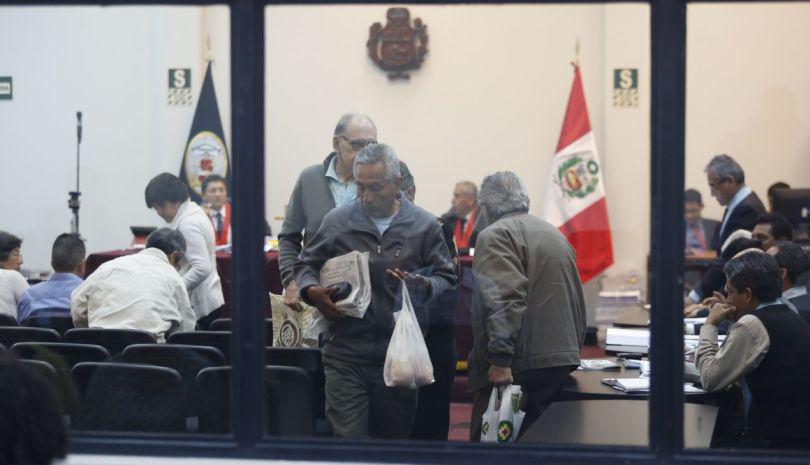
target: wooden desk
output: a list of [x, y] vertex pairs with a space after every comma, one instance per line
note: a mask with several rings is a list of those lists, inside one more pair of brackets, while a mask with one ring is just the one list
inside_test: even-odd
[[[628, 400], [591, 400], [585, 401], [559, 402], [550, 405], [518, 442], [524, 443], [555, 444], [623, 445], [648, 447], [648, 403]], [[713, 406], [690, 404], [684, 404], [684, 445], [689, 448], [708, 448], [711, 444], [718, 408]]]
[[[627, 394], [602, 383], [601, 380], [607, 378], [638, 378], [641, 370], [635, 369], [622, 369], [618, 371], [610, 370], [591, 371], [575, 370], [563, 386], [559, 394], [555, 397], [555, 401], [590, 400], [645, 400], [649, 399], [649, 394]], [[689, 393], [684, 396], [687, 403], [705, 403], [710, 394], [705, 393]]]

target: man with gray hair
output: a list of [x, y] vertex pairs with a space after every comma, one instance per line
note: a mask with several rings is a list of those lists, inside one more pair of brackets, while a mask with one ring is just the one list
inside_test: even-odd
[[[331, 324], [325, 338], [323, 353], [327, 417], [336, 436], [351, 438], [375, 437], [388, 438], [408, 438], [416, 410], [417, 390], [385, 386], [383, 379], [383, 365], [394, 326], [394, 312], [401, 308], [401, 280], [406, 283], [420, 324], [424, 330], [427, 324], [427, 307], [456, 286], [455, 271], [438, 222], [430, 213], [416, 206], [402, 195], [400, 165], [392, 148], [382, 143], [362, 148], [354, 162], [354, 178], [357, 185], [357, 199], [333, 210], [325, 216], [319, 230], [305, 246], [295, 266], [295, 279], [299, 285], [304, 301], [316, 307]], [[322, 287], [319, 282], [319, 272], [326, 261], [353, 251], [369, 253], [371, 300], [363, 318], [346, 317], [330, 298], [336, 289]]]
[[299, 176], [289, 201], [281, 231], [278, 236], [279, 244], [279, 264], [284, 290], [285, 304], [299, 310], [299, 287], [294, 278], [294, 266], [303, 244], [306, 245], [314, 236], [326, 214], [333, 209], [354, 201], [357, 197], [357, 187], [354, 180], [353, 166], [356, 155], [363, 148], [377, 142], [377, 128], [368, 116], [357, 113], [347, 113], [340, 118], [334, 130], [332, 141], [333, 150], [323, 162], [306, 168]]
[[76, 327], [123, 329], [140, 329], [151, 333], [158, 342], [165, 342], [166, 336], [175, 331], [194, 331], [197, 320], [191, 306], [185, 283], [178, 271], [186, 250], [186, 240], [180, 231], [162, 227], [148, 236], [145, 249], [136, 254], [123, 256], [104, 263], [89, 276], [71, 295], [71, 313]]
[[576, 265], [575, 251], [556, 227], [528, 213], [529, 199], [526, 187], [513, 172], [499, 172], [486, 177], [481, 185], [480, 203], [493, 223], [479, 234], [473, 265], [475, 280], [472, 313], [473, 346], [469, 360], [469, 386], [474, 395], [471, 422], [470, 441], [480, 441], [482, 420], [492, 389], [511, 383], [521, 385], [526, 401], [526, 416], [520, 433], [525, 432], [540, 415], [580, 362], [580, 351], [584, 340], [586, 317], [582, 287]]
[[725, 154], [721, 154], [713, 157], [704, 170], [707, 176], [707, 181], [712, 195], [721, 205], [726, 207], [720, 227], [716, 229], [710, 246], [719, 254], [720, 249], [730, 235], [738, 229], [753, 230], [757, 218], [765, 212], [765, 207], [755, 192], [745, 185], [745, 175], [741, 166], [731, 157]]

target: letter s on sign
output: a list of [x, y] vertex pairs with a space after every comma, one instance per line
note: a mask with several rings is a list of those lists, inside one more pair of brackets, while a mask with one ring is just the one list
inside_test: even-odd
[[628, 69], [623, 69], [620, 73], [620, 87], [623, 89], [628, 89], [632, 87], [632, 70]]
[[186, 78], [185, 73], [183, 69], [175, 69], [173, 78], [174, 82], [173, 88], [184, 88], [186, 85]]

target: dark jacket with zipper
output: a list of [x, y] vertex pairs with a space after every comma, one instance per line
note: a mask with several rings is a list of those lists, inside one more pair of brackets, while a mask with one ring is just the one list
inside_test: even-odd
[[439, 224], [433, 215], [402, 198], [400, 209], [385, 232], [381, 236], [358, 200], [333, 210], [325, 216], [319, 230], [306, 245], [295, 266], [295, 278], [302, 292], [302, 298], [306, 301], [306, 288], [319, 285], [319, 271], [327, 260], [353, 251], [369, 252], [369, 267], [372, 295], [370, 304], [363, 319], [346, 317], [332, 323], [323, 350], [324, 355], [355, 363], [383, 364], [394, 325], [393, 313], [401, 308], [401, 292], [399, 279], [388, 277], [386, 270], [395, 268], [425, 276], [430, 282], [430, 290], [425, 290], [413, 285], [408, 287], [422, 330], [427, 328], [427, 307], [455, 288], [457, 280], [453, 264]]

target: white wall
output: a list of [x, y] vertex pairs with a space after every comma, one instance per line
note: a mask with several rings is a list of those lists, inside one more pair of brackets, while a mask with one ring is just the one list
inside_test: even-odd
[[[603, 161], [618, 269], [643, 269], [648, 248], [649, 214], [649, 9], [642, 5], [572, 5], [434, 6], [410, 6], [412, 17], [419, 17], [428, 25], [430, 51], [421, 70], [413, 73], [410, 82], [391, 82], [364, 54], [370, 24], [385, 20], [386, 6], [280, 6], [268, 8], [267, 19], [267, 218], [281, 217], [298, 173], [306, 166], [322, 161], [331, 149], [331, 134], [337, 118], [347, 110], [368, 113], [377, 123], [380, 140], [391, 144], [414, 173], [417, 186], [416, 202], [437, 215], [447, 211], [454, 183], [465, 178], [479, 183], [484, 175], [498, 170], [515, 170], [529, 187], [533, 212], [539, 214], [573, 76], [574, 43], [580, 39], [583, 80], [592, 124]], [[641, 106], [636, 109], [612, 109], [612, 67], [641, 68]]]
[[810, 63], [806, 46], [810, 41], [810, 2], [783, 4], [690, 4], [688, 11], [687, 73], [686, 186], [698, 188], [704, 195], [705, 215], [720, 219], [723, 209], [711, 198], [703, 170], [712, 155], [728, 152], [744, 167], [747, 182], [766, 203], [767, 186], [778, 180], [787, 181], [792, 187], [810, 187]]
[[[67, 7], [45, 8], [2, 7], [0, 13], [0, 75], [14, 76], [14, 100], [0, 102], [0, 131], [3, 143], [0, 153], [4, 181], [0, 186], [3, 213], [0, 228], [23, 237], [24, 268], [49, 269], [51, 243], [58, 234], [69, 230], [71, 216], [66, 204], [68, 191], [75, 188], [75, 111], [83, 111], [81, 231], [91, 252], [127, 246], [131, 239], [129, 225], [158, 225], [162, 221], [144, 205], [143, 191], [148, 180], [160, 171], [178, 172], [204, 70], [204, 28], [213, 27], [221, 8], [177, 7]], [[169, 107], [166, 102], [168, 68], [191, 67], [193, 106]], [[229, 97], [229, 89], [216, 82], [221, 104]], [[226, 24], [215, 28], [227, 34]], [[230, 114], [226, 103], [224, 115]]]

